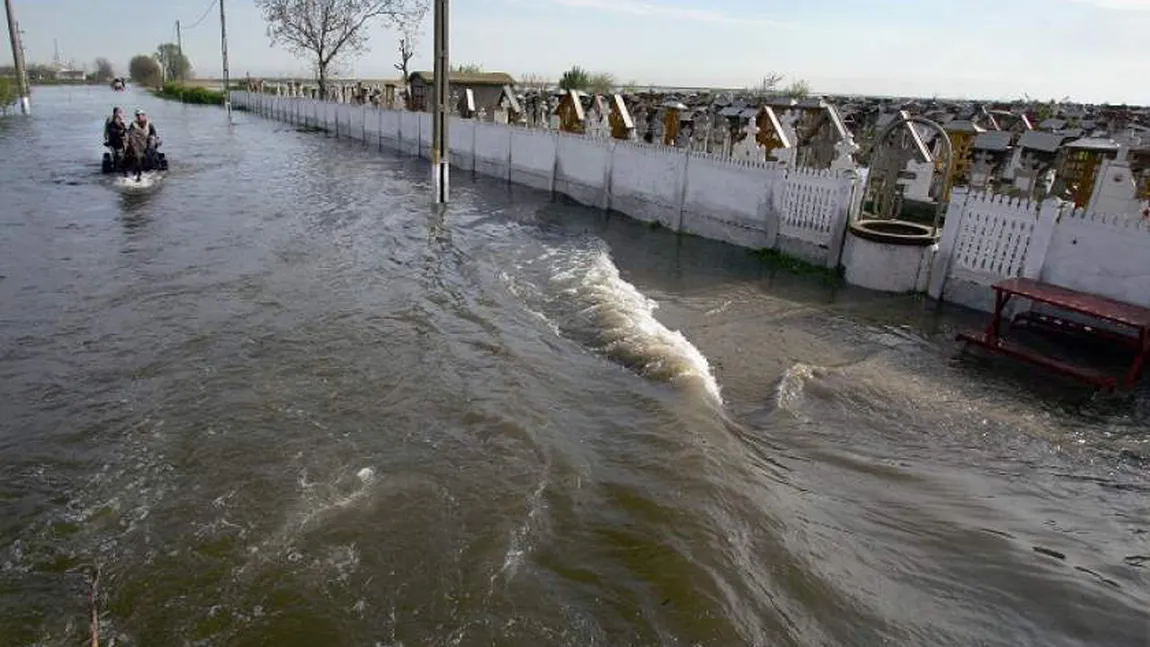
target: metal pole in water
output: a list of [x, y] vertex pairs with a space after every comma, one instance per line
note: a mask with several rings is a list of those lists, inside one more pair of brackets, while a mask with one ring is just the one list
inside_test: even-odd
[[230, 98], [230, 87], [227, 42], [226, 21], [225, 4], [224, 0], [219, 0], [220, 14], [221, 38], [223, 82], [224, 105], [229, 124], [232, 124], [232, 114]]
[[11, 44], [13, 54], [18, 94], [22, 113], [26, 115], [30, 114], [30, 93], [25, 64], [23, 48], [21, 41], [20, 34], [14, 11], [12, 0], [5, 0], [5, 4]]
[[[183, 60], [182, 44], [181, 25], [180, 20], [176, 20], [176, 24], [177, 50], [179, 58]], [[182, 64], [180, 67], [180, 81], [184, 80], [183, 76], [184, 70]]]
[[448, 10], [449, 0], [436, 0], [434, 11], [434, 47], [435, 51], [434, 66], [435, 102], [433, 115], [432, 158], [433, 185], [435, 194], [434, 204], [444, 204], [448, 203], [449, 187], [448, 106], [449, 100], [449, 27]]

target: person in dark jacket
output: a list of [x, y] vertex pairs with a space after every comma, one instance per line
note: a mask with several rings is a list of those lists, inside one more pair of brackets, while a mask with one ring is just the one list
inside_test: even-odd
[[[146, 112], [138, 108], [135, 113], [135, 120], [128, 126], [126, 138], [127, 142], [127, 155], [129, 162], [129, 166], [135, 170], [137, 181], [141, 178], [145, 161], [154, 163], [154, 154], [161, 142], [154, 126], [148, 118]], [[125, 166], [125, 175], [129, 167]]]
[[109, 147], [112, 151], [113, 161], [116, 166], [118, 166], [123, 157], [128, 127], [124, 122], [121, 108], [117, 106], [113, 110], [112, 116], [106, 120], [104, 132], [104, 146]]

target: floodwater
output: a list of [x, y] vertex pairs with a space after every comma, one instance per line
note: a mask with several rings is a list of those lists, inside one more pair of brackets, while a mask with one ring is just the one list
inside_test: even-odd
[[[218, 108], [183, 106], [101, 88], [37, 90], [33, 117], [0, 120], [0, 471], [0, 646], [88, 644], [94, 613], [102, 645], [550, 646], [929, 645], [1140, 647], [1150, 641], [1150, 395], [1101, 395], [1007, 361], [958, 354], [952, 333], [983, 318], [909, 297], [877, 295], [763, 265], [744, 250], [662, 231], [490, 179], [455, 172], [453, 202], [441, 213], [429, 204], [427, 164], [239, 113], [231, 129]], [[172, 171], [147, 190], [119, 187], [98, 173], [102, 119], [116, 100], [148, 107], [164, 139]]]

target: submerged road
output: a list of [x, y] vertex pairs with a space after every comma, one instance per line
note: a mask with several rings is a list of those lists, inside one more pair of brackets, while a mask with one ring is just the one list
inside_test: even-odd
[[[931, 645], [1137, 647], [1150, 640], [1150, 395], [1099, 396], [1007, 362], [955, 356], [952, 334], [982, 316], [932, 308], [911, 297], [876, 295], [765, 267], [742, 249], [671, 234], [492, 180], [454, 173], [452, 202], [443, 214], [430, 207], [427, 165], [240, 113], [230, 130], [217, 108], [184, 106], [102, 88], [37, 89], [33, 117], [0, 119], [0, 421], [0, 646], [83, 645], [95, 607], [103, 645], [546, 646]], [[147, 106], [164, 138], [172, 172], [150, 191], [128, 191], [98, 174], [102, 120], [115, 101]]]

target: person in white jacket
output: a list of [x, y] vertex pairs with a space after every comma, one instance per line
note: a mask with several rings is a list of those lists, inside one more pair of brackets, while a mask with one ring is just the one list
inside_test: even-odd
[[148, 118], [146, 112], [139, 108], [135, 112], [135, 118], [128, 127], [127, 134], [127, 162], [124, 172], [126, 176], [128, 168], [134, 169], [136, 173], [136, 180], [140, 179], [145, 165], [149, 168], [155, 168], [154, 155], [160, 144], [160, 139], [154, 125]]

